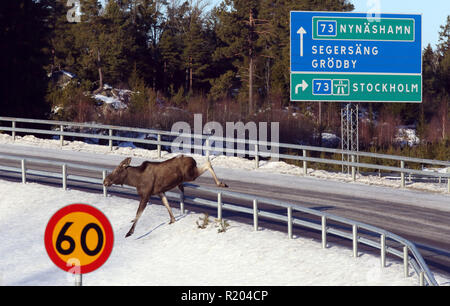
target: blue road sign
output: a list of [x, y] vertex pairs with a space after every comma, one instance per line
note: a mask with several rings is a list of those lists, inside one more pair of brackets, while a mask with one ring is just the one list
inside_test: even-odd
[[[300, 12], [292, 11], [291, 16], [291, 101], [309, 101], [313, 100], [322, 101], [341, 101], [345, 99], [349, 101], [392, 102], [421, 102], [422, 96], [421, 76], [422, 72], [422, 46], [421, 29], [422, 15], [380, 14], [379, 18], [370, 18], [364, 13], [320, 12]], [[373, 75], [398, 75], [398, 78], [389, 77], [389, 83], [379, 82], [379, 78], [375, 78], [378, 83], [374, 82]], [[363, 75], [368, 75], [373, 82], [369, 86], [365, 86]], [[341, 74], [341, 77], [326, 78], [320, 75]], [[305, 74], [305, 78], [298, 76], [292, 77], [296, 74]]]

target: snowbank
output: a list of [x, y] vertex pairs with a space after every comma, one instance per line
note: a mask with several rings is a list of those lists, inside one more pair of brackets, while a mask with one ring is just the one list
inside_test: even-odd
[[[73, 285], [74, 280], [72, 276], [56, 267], [50, 260], [45, 250], [43, 239], [46, 225], [51, 216], [61, 207], [74, 203], [90, 204], [102, 210], [112, 224], [115, 236], [114, 248], [108, 261], [98, 270], [84, 276], [83, 285], [408, 285], [418, 285], [418, 277], [403, 278], [402, 263], [388, 262], [388, 268], [381, 269], [379, 258], [365, 254], [354, 260], [351, 250], [333, 245], [324, 251], [319, 242], [299, 237], [289, 240], [285, 233], [268, 230], [254, 232], [252, 226], [230, 221], [230, 226], [225, 233], [218, 233], [213, 217], [209, 217], [212, 224], [205, 229], [199, 229], [196, 223], [202, 215], [191, 213], [181, 216], [179, 210], [173, 209], [178, 222], [168, 226], [169, 217], [163, 205], [149, 205], [139, 221], [134, 235], [129, 238], [124, 238], [137, 208], [138, 201], [111, 196], [106, 198], [101, 195], [72, 190], [64, 191], [60, 189], [30, 183], [24, 184], [0, 181], [0, 251], [0, 285]], [[437, 275], [437, 282], [448, 284], [450, 280]]]

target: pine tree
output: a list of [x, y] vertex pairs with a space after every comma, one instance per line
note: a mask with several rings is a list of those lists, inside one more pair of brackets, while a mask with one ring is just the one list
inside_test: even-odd
[[122, 9], [116, 0], [109, 1], [104, 9], [101, 6], [100, 2], [96, 0], [83, 0], [81, 3], [82, 14], [81, 19], [81, 23], [73, 25], [72, 30], [74, 38], [75, 44], [74, 48], [80, 52], [76, 59], [77, 63], [77, 71], [81, 79], [97, 80], [98, 87], [97, 91], [102, 89], [105, 81], [113, 85], [122, 82], [128, 78], [132, 70], [134, 60], [133, 55], [137, 48], [132, 26], [127, 12]]
[[[269, 95], [271, 91], [281, 95], [285, 101], [289, 101], [289, 85], [290, 81], [289, 72], [290, 57], [289, 34], [290, 27], [289, 20], [289, 11], [294, 10], [313, 10], [346, 11], [353, 9], [353, 5], [346, 0], [310, 0], [306, 1], [284, 0], [266, 0], [256, 1], [224, 0], [214, 13], [219, 20], [216, 29], [216, 34], [220, 41], [214, 55], [216, 60], [227, 59], [233, 63], [232, 67], [222, 71], [222, 74], [230, 75], [235, 74], [236, 78], [232, 83], [238, 81], [241, 92], [248, 100], [248, 110], [250, 114], [255, 108], [255, 102], [252, 96], [256, 92]], [[229, 80], [229, 78], [221, 78], [217, 77], [215, 81], [216, 86], [225, 87], [217, 82], [221, 80]]]
[[[218, 38], [222, 41], [222, 45], [216, 50], [214, 55], [216, 59], [226, 58], [233, 63], [233, 71], [241, 84], [241, 93], [246, 91], [243, 87], [246, 83], [247, 95], [243, 94], [248, 99], [248, 113], [253, 115], [254, 109], [254, 101], [253, 97], [254, 91], [253, 85], [254, 71], [254, 61], [258, 54], [257, 46], [256, 42], [258, 38], [256, 31], [256, 22], [260, 1], [253, 0], [249, 1], [239, 0], [224, 0], [216, 12], [216, 14], [219, 19], [219, 25], [216, 29]], [[228, 75], [232, 72], [226, 71]]]
[[438, 70], [440, 81], [440, 87], [444, 90], [446, 94], [450, 96], [450, 15], [446, 19], [446, 24], [441, 26], [441, 30], [439, 33], [439, 43], [437, 47], [437, 51], [439, 64], [439, 72]]
[[202, 0], [191, 1], [188, 3], [183, 30], [183, 40], [185, 41], [185, 45], [183, 53], [183, 59], [187, 73], [187, 81], [186, 91], [191, 92], [195, 89], [205, 89], [205, 87], [208, 83], [206, 74], [209, 68], [211, 59], [211, 51], [210, 53], [211, 43], [208, 34], [208, 30], [206, 24], [207, 17], [206, 10], [206, 3]]
[[180, 24], [182, 23], [186, 9], [186, 5], [180, 6], [177, 1], [172, 1], [172, 3], [167, 6], [167, 19], [163, 25], [163, 32], [160, 39], [159, 46], [158, 44], [161, 54], [161, 63], [163, 67], [162, 75], [163, 81], [163, 87], [165, 92], [174, 95], [179, 88], [184, 85], [185, 79], [185, 71], [182, 56], [182, 51], [184, 48], [184, 41], [181, 34], [182, 33]]

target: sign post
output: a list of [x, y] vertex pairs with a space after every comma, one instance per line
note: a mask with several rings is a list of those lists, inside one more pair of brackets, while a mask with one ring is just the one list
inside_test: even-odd
[[303, 12], [291, 11], [291, 32], [290, 36], [291, 44], [291, 101], [362, 102], [401, 102], [422, 103], [422, 60], [421, 15], [383, 14], [378, 19], [368, 18], [366, 13], [319, 12]]
[[108, 258], [112, 251], [114, 238], [112, 227], [105, 215], [99, 210], [92, 206], [84, 204], [71, 204], [59, 210], [52, 216], [47, 225], [44, 239], [46, 250], [50, 258], [58, 267], [67, 272], [75, 274], [75, 284], [80, 287], [82, 283], [82, 274], [89, 273], [99, 268]]

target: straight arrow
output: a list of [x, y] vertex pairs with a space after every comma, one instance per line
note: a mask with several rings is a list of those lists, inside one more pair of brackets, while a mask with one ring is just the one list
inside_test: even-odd
[[300, 36], [300, 56], [303, 57], [303, 35], [307, 33], [305, 29], [302, 27], [301, 26], [297, 32]]

